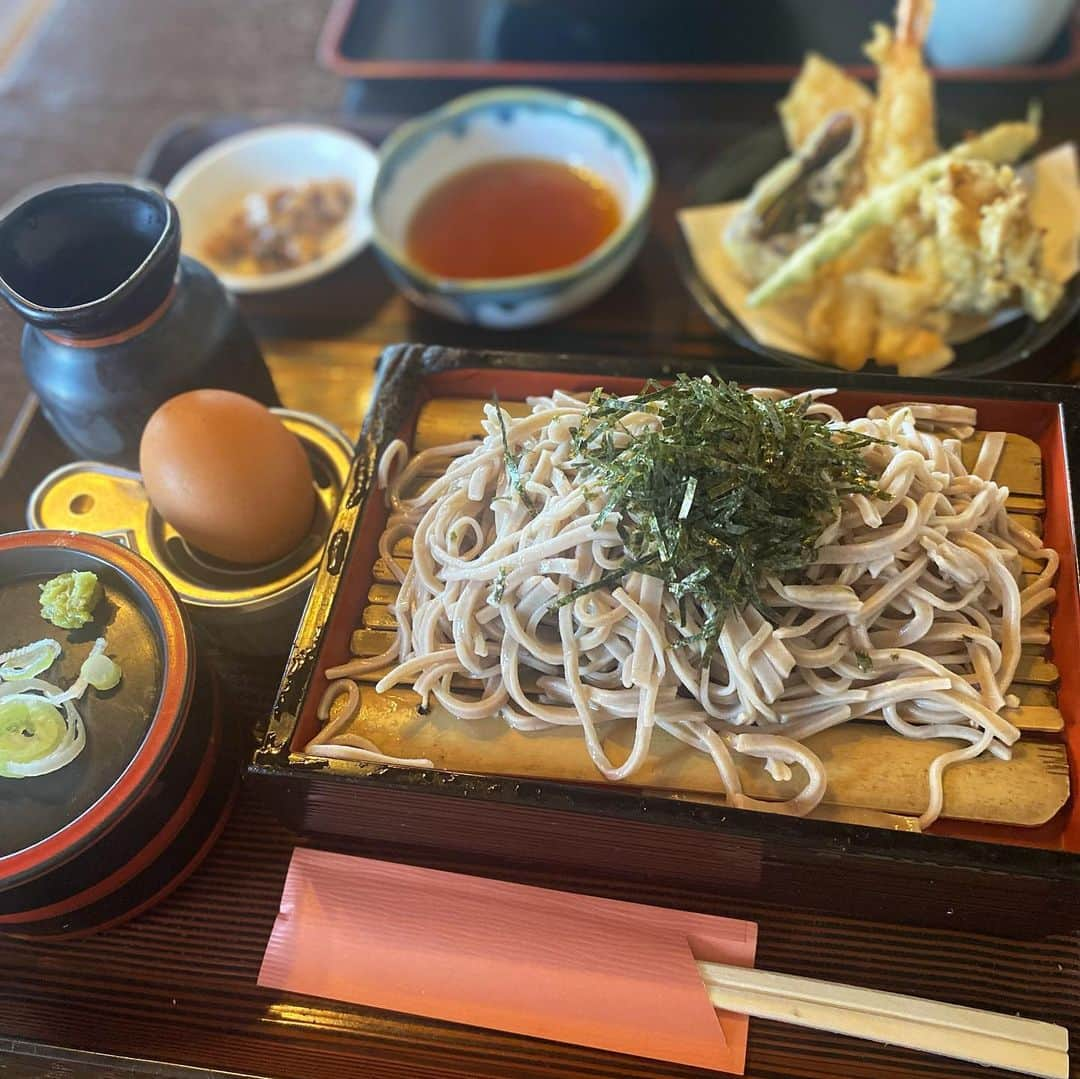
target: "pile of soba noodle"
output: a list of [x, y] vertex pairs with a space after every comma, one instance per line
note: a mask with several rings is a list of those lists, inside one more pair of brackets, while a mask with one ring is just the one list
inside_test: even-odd
[[[953, 738], [930, 768], [930, 800], [920, 823], [929, 825], [942, 811], [944, 769], [987, 752], [1006, 759], [1020, 732], [1000, 712], [1019, 703], [1008, 693], [1024, 643], [1047, 643], [1047, 634], [1024, 620], [1053, 601], [1058, 555], [1006, 515], [1007, 489], [990, 481], [1005, 440], [1002, 434], [988, 434], [971, 473], [961, 464], [960, 441], [973, 433], [975, 410], [955, 405], [912, 404], [877, 407], [849, 424], [818, 389], [807, 393], [809, 416], [880, 439], [861, 450], [879, 495], [843, 495], [837, 517], [820, 536], [812, 562], [802, 570], [760, 582], [769, 620], [753, 605], [726, 614], [715, 649], [676, 644], [701, 632], [704, 614], [691, 600], [685, 612], [659, 579], [636, 571], [560, 606], [553, 602], [619, 566], [624, 554], [616, 512], [599, 520], [606, 494], [592, 485], [572, 442], [587, 403], [564, 392], [530, 400], [531, 413], [519, 419], [486, 405], [485, 439], [428, 449], [409, 460], [403, 442], [389, 445], [379, 466], [391, 513], [379, 550], [400, 579], [397, 645], [381, 656], [351, 661], [327, 673], [342, 680], [396, 663], [376, 688], [411, 683], [426, 703], [434, 701], [465, 722], [495, 715], [523, 732], [567, 725], [579, 728], [598, 772], [611, 782], [631, 778], [645, 759], [656, 727], [713, 759], [731, 805], [805, 815], [821, 801], [827, 783], [823, 764], [803, 742], [816, 733], [861, 717], [878, 717], [904, 738]], [[733, 754], [758, 759], [774, 780], [790, 781], [794, 764], [805, 771], [806, 785], [789, 801], [760, 802], [744, 794]], [[392, 761], [359, 736], [331, 737], [348, 723], [338, 720], [309, 749], [335, 756]], [[615, 719], [636, 725], [632, 749], [625, 760], [611, 760], [601, 744], [604, 726]], [[394, 542], [412, 536], [414, 557], [406, 573], [390, 557]], [[627, 440], [657, 420], [645, 411], [623, 418]], [[1021, 554], [1040, 561], [1042, 569], [1026, 588], [1021, 583]], [[329, 686], [326, 703], [344, 689], [355, 712], [356, 685], [344, 681]], [[440, 474], [418, 497], [406, 497], [420, 475]], [[508, 472], [509, 454], [518, 457], [519, 483]], [[754, 396], [783, 398], [781, 391], [756, 389]]]

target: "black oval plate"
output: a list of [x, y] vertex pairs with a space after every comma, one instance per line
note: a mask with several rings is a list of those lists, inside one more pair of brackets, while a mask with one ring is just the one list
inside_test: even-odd
[[[1048, 319], [1041, 323], [1024, 316], [954, 347], [954, 362], [935, 375], [947, 377], [969, 377], [988, 374], [1023, 363], [1048, 344], [1080, 311], [1080, 275], [1074, 276], [1066, 286], [1064, 296]], [[781, 126], [775, 125], [754, 134], [726, 150], [693, 181], [684, 200], [684, 206], [705, 205], [730, 201], [747, 195], [758, 178], [789, 153]], [[745, 349], [788, 366], [816, 370], [836, 368], [799, 355], [760, 344], [740, 322], [699, 273], [682, 232], [677, 229], [676, 258], [683, 280], [707, 316], [723, 333]], [[867, 373], [897, 374], [894, 366], [869, 362], [864, 369]]]
[[[76, 760], [49, 775], [20, 779], [0, 777], [0, 857], [22, 850], [56, 833], [84, 813], [116, 782], [140, 748], [160, 699], [162, 684], [162, 647], [157, 618], [148, 600], [120, 571], [82, 551], [59, 548], [22, 548], [0, 552], [0, 652], [51, 636], [64, 648], [61, 657], [40, 677], [66, 690], [76, 679], [81, 665], [98, 636], [107, 639], [106, 651], [122, 667], [122, 680], [115, 689], [102, 693], [90, 687], [76, 705], [86, 729], [87, 746]], [[75, 569], [95, 571], [104, 588], [105, 598], [95, 610], [95, 621], [76, 631], [61, 630], [40, 617], [39, 585], [55, 575]]]

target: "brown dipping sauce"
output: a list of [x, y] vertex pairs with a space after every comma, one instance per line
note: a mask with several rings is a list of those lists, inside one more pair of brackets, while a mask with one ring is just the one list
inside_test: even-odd
[[494, 160], [466, 169], [443, 182], [422, 201], [408, 227], [406, 246], [409, 258], [430, 274], [448, 278], [503, 278], [549, 271], [575, 263], [595, 250], [616, 228], [621, 217], [617, 199], [601, 179], [588, 171], [546, 159], [525, 157]]

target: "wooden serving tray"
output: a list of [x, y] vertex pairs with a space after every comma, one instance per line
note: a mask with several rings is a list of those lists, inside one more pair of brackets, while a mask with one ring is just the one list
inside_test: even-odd
[[[735, 815], [716, 810], [733, 834], [722, 851], [687, 841], [699, 834], [686, 825], [649, 828], [640, 803], [605, 799], [604, 818], [578, 792], [564, 797], [565, 811], [535, 783], [497, 794], [466, 813], [491, 782], [456, 776], [443, 797], [376, 781], [339, 795], [340, 777], [259, 766], [207, 862], [174, 896], [131, 923], [86, 940], [47, 945], [0, 939], [0, 1073], [7, 1079], [233, 1075], [328, 1079], [357, 1075], [394, 1079], [542, 1079], [586, 1075], [601, 1079], [716, 1079], [711, 1073], [258, 988], [255, 982], [292, 850], [302, 839], [274, 818], [282, 814], [318, 843], [377, 857], [758, 921], [762, 967], [1065, 1023], [1080, 1047], [1080, 932], [1060, 932], [1076, 923], [1077, 895], [1059, 873], [1031, 876], [1005, 851], [999, 871], [963, 875], [925, 859], [927, 836], [901, 836], [920, 843], [919, 859], [861, 856], [857, 828], [804, 821], [788, 841], [785, 821], [768, 819], [771, 833], [743, 834]], [[337, 280], [321, 282], [316, 295], [273, 297], [274, 313], [296, 315], [306, 339], [261, 339], [284, 403], [320, 414], [356, 437], [370, 398], [375, 360], [387, 340], [433, 340], [483, 347], [491, 336], [422, 314], [391, 293], [369, 252]], [[505, 347], [627, 355], [628, 350], [710, 363], [738, 356], [688, 304], [661, 242], [655, 237], [636, 267], [612, 294], [572, 320], [499, 338]], [[915, 1075], [951, 1079], [1009, 1079], [1006, 1073], [766, 1021], [753, 1021], [747, 1079], [898, 1079]], [[772, 113], [772, 88], [755, 115], [745, 93], [735, 109], [721, 94], [727, 127], [694, 127], [697, 111], [673, 95], [678, 121], [649, 131], [669, 193], [747, 126]], [[0, 520], [7, 531], [23, 527], [27, 494], [47, 471], [72, 460], [32, 406], [8, 440], [0, 467]], [[162, 136], [140, 166], [164, 182], [197, 151], [252, 124], [250, 116], [187, 118]], [[242, 730], [270, 713], [284, 660], [225, 671], [231, 718]], [[1048, 379], [1070, 362], [1076, 344], [1062, 337], [1053, 358], [1044, 353], [1028, 364], [1028, 378]], [[995, 87], [979, 86], [971, 108], [991, 122]], [[583, 849], [581, 816], [591, 832], [606, 829], [610, 850]], [[377, 141], [388, 122], [371, 120], [370, 102], [362, 134]], [[348, 313], [352, 337], [331, 338]], [[646, 873], [635, 867], [646, 848], [652, 860]], [[324, 114], [322, 122], [354, 123]], [[760, 365], [745, 372], [760, 381]]]
[[[1008, 789], [997, 786], [998, 761], [977, 761], [946, 774], [947, 819], [924, 834], [912, 834], [910, 817], [925, 805], [925, 767], [935, 750], [901, 743], [886, 767], [868, 767], [864, 752], [878, 763], [889, 732], [871, 720], [824, 738], [819, 748], [834, 761], [831, 794], [810, 821], [730, 809], [718, 798], [714, 777], [676, 748], [654, 759], [640, 786], [599, 782], [575, 735], [526, 738], [495, 723], [481, 740], [444, 715], [417, 716], [415, 695], [405, 688], [379, 698], [365, 686], [368, 707], [359, 725], [384, 751], [423, 752], [443, 766], [435, 771], [322, 760], [302, 752], [321, 727], [314, 712], [326, 684], [323, 670], [389, 641], [394, 583], [376, 548], [385, 513], [372, 480], [380, 448], [393, 436], [428, 446], [475, 426], [478, 404], [495, 390], [504, 402], [560, 388], [632, 391], [648, 376], [670, 373], [673, 367], [644, 360], [468, 352], [400, 345], [387, 351], [361, 439], [352, 489], [299, 634], [264, 742], [253, 759], [252, 775], [267, 785], [285, 818], [311, 834], [360, 837], [505, 859], [527, 859], [539, 847], [569, 868], [706, 882], [732, 892], [761, 894], [773, 865], [790, 880], [802, 879], [803, 895], [831, 893], [857, 911], [885, 873], [900, 879], [930, 872], [950, 886], [935, 893], [950, 903], [1000, 901], [1004, 872], [1012, 883], [1005, 896], [1023, 919], [1020, 879], [1039, 891], [1042, 916], [1080, 896], [1080, 822], [1068, 794], [1080, 758], [1079, 671], [1054, 659], [1076, 653], [1078, 614], [1073, 503], [1067, 480], [1069, 454], [1077, 452], [1072, 414], [1080, 393], [1063, 387], [935, 382], [828, 373], [841, 407], [856, 416], [875, 403], [905, 400], [961, 400], [978, 407], [982, 427], [1013, 433], [999, 476], [1016, 486], [1009, 507], [1032, 524], [1040, 520], [1048, 542], [1064, 555], [1048, 655], [1031, 649], [1022, 657], [1019, 718], [1026, 727]], [[797, 388], [821, 384], [817, 376], [730, 367], [719, 373], [742, 382]], [[403, 561], [411, 554], [404, 543], [393, 554]]]
[[[822, 9], [822, 0], [767, 1], [724, 0], [733, 13], [721, 22], [700, 18], [711, 1], [682, 0], [668, 10], [651, 4], [651, 20], [647, 1], [594, 3], [569, 0], [561, 4], [493, 3], [446, 10], [438, 3], [404, 5], [402, 12], [390, 11], [377, 0], [335, 0], [321, 35], [318, 57], [327, 69], [356, 80], [405, 79], [428, 83], [438, 80], [514, 80], [630, 82], [693, 81], [706, 83], [789, 82], [798, 74], [801, 56], [809, 50], [822, 52], [862, 79], [874, 76], [861, 51], [872, 21], [890, 22], [893, 6], [890, 0], [864, 0], [859, 6], [834, 2]], [[1066, 79], [1080, 67], [1080, 37], [1072, 24], [1063, 29], [1045, 56], [1030, 63], [993, 67], [935, 68], [938, 81], [1016, 81]], [[685, 51], [688, 33], [702, 54], [697, 61], [670, 59]], [[406, 48], [405, 55], [388, 55], [379, 48], [385, 42], [390, 50]], [[453, 27], [452, 33], [439, 24], [440, 17]], [[630, 50], [632, 55], [619, 60], [619, 50]], [[519, 15], [516, 33], [510, 20]], [[466, 54], [455, 58], [454, 46]]]

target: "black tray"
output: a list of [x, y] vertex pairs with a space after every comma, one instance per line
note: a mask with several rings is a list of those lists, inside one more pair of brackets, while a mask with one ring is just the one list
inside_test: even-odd
[[[672, 366], [651, 360], [474, 352], [417, 346], [390, 347], [383, 355], [380, 381], [360, 438], [353, 475], [289, 661], [265, 739], [250, 765], [251, 778], [267, 787], [268, 800], [291, 826], [310, 834], [396, 841], [404, 851], [452, 850], [497, 863], [525, 865], [540, 858], [573, 871], [584, 868], [622, 878], [712, 886], [719, 894], [745, 895], [860, 916], [1013, 933], [1046, 932], [1049, 926], [1080, 925], [1080, 854], [762, 814], [638, 793], [628, 789], [327, 762], [292, 751], [292, 741], [326, 649], [334, 649], [355, 624], [345, 594], [350, 554], [373, 541], [360, 527], [379, 450], [415, 410], [425, 378], [445, 372], [472, 372], [475, 392], [480, 392], [485, 372], [522, 370], [649, 377], [670, 374]], [[917, 397], [1043, 402], [1058, 407], [1067, 461], [1080, 452], [1080, 389], [1054, 386], [907, 379], [831, 372], [827, 383], [841, 389]], [[789, 387], [821, 385], [820, 376], [726, 365], [720, 374], [737, 380]], [[1076, 519], [1076, 494], [1068, 507]]]
[[[873, 73], [862, 51], [872, 22], [892, 22], [894, 0], [784, 0], [676, 0], [666, 5], [647, 0], [474, 0], [468, 3], [439, 0], [335, 0], [321, 37], [319, 51], [322, 64], [338, 74], [357, 79], [412, 80], [419, 85], [445, 79], [510, 80], [698, 81], [702, 82], [787, 81], [795, 77], [806, 51], [818, 51], [865, 78]], [[938, 68], [934, 74], [943, 80], [1044, 80], [1068, 78], [1080, 65], [1080, 38], [1070, 21], [1040, 57], [1029, 63], [994, 67]]]

